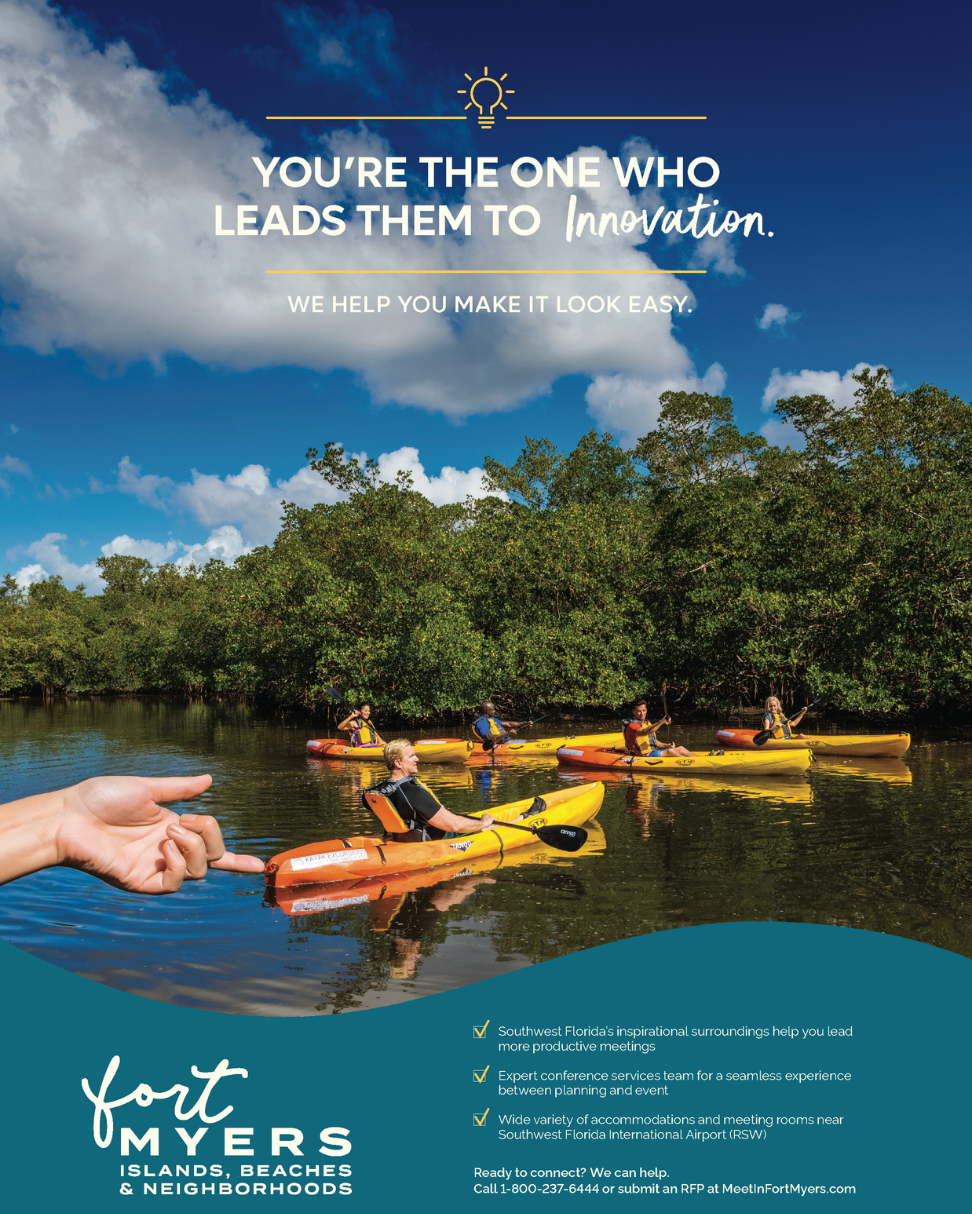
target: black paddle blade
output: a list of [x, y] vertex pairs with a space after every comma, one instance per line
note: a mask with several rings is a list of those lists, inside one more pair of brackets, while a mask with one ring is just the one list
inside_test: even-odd
[[333, 686], [326, 686], [324, 690], [328, 696], [339, 703], [343, 703], [344, 701], [343, 696]]
[[534, 832], [541, 841], [547, 845], [566, 852], [576, 852], [585, 844], [588, 838], [588, 832], [580, 827], [547, 825], [534, 828]]

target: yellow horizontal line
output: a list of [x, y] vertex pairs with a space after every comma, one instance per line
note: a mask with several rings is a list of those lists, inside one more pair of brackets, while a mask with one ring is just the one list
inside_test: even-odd
[[604, 121], [623, 120], [627, 121], [666, 120], [707, 120], [707, 116], [608, 116], [604, 115], [584, 116], [573, 115], [569, 116], [532, 116], [504, 115], [505, 120], [563, 121], [600, 120]]
[[439, 275], [645, 275], [668, 274], [707, 274], [706, 270], [664, 270], [660, 269], [648, 270], [552, 270], [548, 271], [536, 270], [491, 270], [487, 269], [465, 270], [268, 270], [264, 272], [273, 275], [290, 275], [294, 274], [309, 275], [422, 275], [426, 276]]
[[[469, 115], [427, 115], [423, 116], [379, 115], [326, 115], [308, 116], [265, 116], [265, 120], [295, 121], [300, 120], [314, 121], [323, 120], [360, 121], [369, 120], [392, 121], [469, 121]], [[537, 121], [589, 121], [593, 120], [612, 121], [686, 121], [707, 120], [707, 116], [638, 116], [626, 115], [618, 116], [596, 115], [544, 116], [523, 116], [507, 114], [499, 117], [506, 120]]]
[[417, 116], [348, 115], [325, 115], [323, 116], [265, 116], [266, 120], [380, 120], [384, 121], [397, 120], [416, 120], [427, 121], [431, 120], [458, 121], [468, 121], [468, 115], [448, 116], [437, 115]]

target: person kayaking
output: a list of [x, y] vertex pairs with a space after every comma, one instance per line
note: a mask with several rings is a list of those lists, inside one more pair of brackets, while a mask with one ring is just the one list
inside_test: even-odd
[[520, 721], [509, 721], [501, 720], [496, 717], [496, 707], [492, 701], [484, 701], [480, 706], [480, 715], [473, 725], [473, 730], [482, 743], [484, 750], [490, 750], [504, 743], [514, 736], [518, 728], [534, 724], [532, 720]]
[[387, 797], [409, 829], [409, 835], [395, 837], [399, 841], [408, 842], [452, 838], [458, 834], [488, 830], [494, 823], [494, 818], [487, 813], [477, 820], [450, 812], [417, 776], [419, 761], [413, 746], [406, 739], [395, 739], [385, 745], [384, 756], [390, 775], [367, 791]]
[[364, 702], [359, 709], [351, 712], [348, 717], [337, 726], [338, 732], [350, 732], [352, 747], [365, 746], [385, 745], [384, 741], [377, 732], [371, 719], [371, 704]]
[[801, 733], [793, 733], [793, 727], [798, 726], [807, 709], [803, 709], [789, 721], [783, 714], [780, 700], [774, 696], [770, 696], [766, 699], [764, 707], [763, 729], [772, 730], [774, 739], [780, 740], [794, 738], [805, 739], [808, 735]]
[[644, 755], [640, 739], [646, 736], [650, 749], [648, 757], [694, 757], [694, 753], [685, 747], [670, 745], [666, 747], [658, 741], [655, 732], [662, 724], [670, 724], [670, 718], [666, 716], [654, 724], [647, 721], [647, 701], [641, 697], [632, 704], [632, 717], [623, 719], [625, 747], [627, 752], [639, 756]]

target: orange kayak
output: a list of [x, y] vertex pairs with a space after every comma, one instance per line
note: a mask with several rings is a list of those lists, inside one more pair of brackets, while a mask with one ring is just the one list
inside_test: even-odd
[[[317, 739], [306, 742], [306, 749], [313, 757], [351, 761], [384, 761], [384, 747], [381, 743], [354, 747], [339, 739]], [[413, 744], [420, 760], [427, 763], [461, 763], [467, 759], [473, 747], [472, 742], [454, 738], [418, 739]]]
[[[275, 856], [268, 863], [265, 870], [267, 881], [276, 888], [386, 876], [453, 863], [522, 847], [538, 841], [529, 831], [502, 826], [501, 822], [510, 822], [534, 807], [535, 799], [531, 797], [489, 810], [498, 823], [495, 827], [456, 838], [416, 842], [385, 841], [383, 837], [358, 836], [311, 843]], [[597, 815], [603, 799], [603, 784], [593, 783], [544, 794], [542, 811], [524, 820], [524, 825], [581, 825]]]
[[[402, 904], [403, 895], [419, 889], [523, 865], [563, 865], [563, 854], [534, 839], [512, 853], [495, 853], [474, 859], [462, 858], [444, 866], [400, 874], [309, 885], [298, 885], [268, 890], [268, 902], [290, 916], [317, 914], [367, 903], [372, 904], [368, 921], [373, 930], [385, 931]], [[607, 846], [603, 830], [595, 823], [591, 823], [588, 841], [571, 858], [603, 854]]]

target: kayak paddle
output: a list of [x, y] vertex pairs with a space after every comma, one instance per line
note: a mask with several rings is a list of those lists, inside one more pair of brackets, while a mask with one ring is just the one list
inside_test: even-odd
[[[764, 730], [756, 734], [752, 740], [754, 745], [758, 746], [762, 746], [773, 737], [775, 726], [774, 729]], [[806, 706], [802, 711], [804, 713], [813, 707], [823, 702], [824, 697], [821, 697]], [[796, 718], [802, 715], [797, 713], [787, 721], [787, 725], [792, 725]]]
[[522, 830], [533, 834], [547, 845], [566, 852], [574, 852], [578, 850], [586, 843], [589, 833], [580, 827], [570, 826], [544, 825], [540, 826], [528, 826], [515, 823], [497, 821], [494, 826]]

